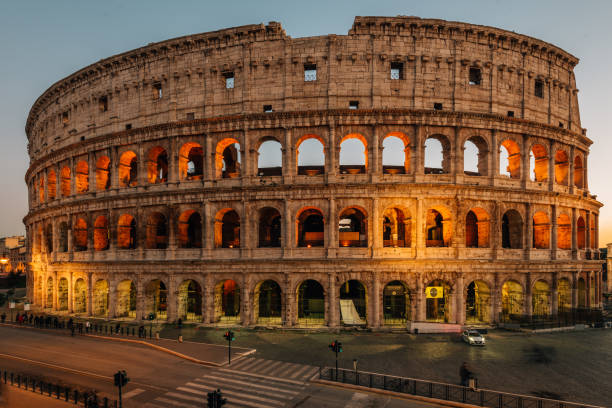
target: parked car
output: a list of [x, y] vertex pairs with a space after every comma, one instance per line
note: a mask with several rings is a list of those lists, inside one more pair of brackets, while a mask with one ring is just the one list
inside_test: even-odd
[[475, 345], [484, 346], [486, 342], [485, 337], [479, 332], [475, 330], [465, 330], [462, 335], [462, 340], [471, 345]]

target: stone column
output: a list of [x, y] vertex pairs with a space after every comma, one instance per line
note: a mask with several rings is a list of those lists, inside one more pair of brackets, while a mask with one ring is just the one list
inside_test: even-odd
[[427, 320], [426, 315], [426, 304], [425, 289], [422, 280], [422, 276], [418, 275], [417, 278], [417, 317], [418, 315], [417, 321], [423, 322]]
[[87, 316], [92, 316], [93, 314], [93, 306], [92, 308], [93, 302], [93, 272], [92, 274], [91, 272], [87, 274], [87, 303], [86, 308]]
[[251, 150], [248, 130], [244, 129], [243, 132], [243, 140], [241, 144], [241, 150], [240, 152], [242, 161], [241, 166], [240, 176], [242, 181], [241, 182], [243, 186], [249, 183], [249, 178], [256, 174], [253, 171], [253, 165], [256, 169], [257, 165], [256, 157], [254, 153], [257, 153], [253, 150]]
[[588, 155], [585, 151], [584, 157], [583, 168], [583, 181], [584, 191], [589, 191], [588, 182]]
[[167, 322], [171, 323], [177, 320], [178, 292], [178, 288], [176, 280], [178, 278], [174, 275], [168, 275], [168, 285], [167, 308]]
[[411, 155], [412, 155], [410, 164], [411, 168], [411, 174], [417, 174], [421, 175], [424, 174], [424, 159], [423, 144], [424, 130], [422, 125], [415, 125], [414, 128], [415, 130], [414, 143], [411, 147]]
[[240, 293], [241, 297], [241, 324], [244, 326], [248, 326], [257, 322], [253, 320], [252, 309], [252, 304], [251, 297], [253, 288], [251, 286], [251, 278], [247, 275], [243, 275], [240, 283], [241, 285], [241, 289]]
[[577, 209], [572, 207], [571, 212], [571, 243], [572, 259], [577, 259], [577, 250], [578, 252], [577, 243]]
[[176, 205], [169, 205], [167, 208], [166, 214], [168, 226], [168, 248], [173, 256], [173, 251], [177, 250], [178, 244], [177, 240], [178, 218], [178, 209]]
[[336, 146], [336, 126], [334, 122], [330, 120], [329, 129], [329, 134], [328, 143], [325, 147], [325, 166], [326, 180], [331, 176], [332, 178], [338, 174], [338, 160], [339, 146]]
[[591, 252], [592, 247], [591, 242], [591, 213], [588, 209], [586, 212], [585, 223], [585, 228], [586, 236], [585, 243], [586, 243], [585, 247], [587, 251]]
[[572, 276], [572, 280], [571, 285], [572, 283], [571, 292], [571, 297], [572, 309], [576, 309], [578, 306], [578, 283], [579, 277], [577, 272], [574, 272]]
[[142, 281], [142, 276], [137, 275], [134, 283], [136, 287], [137, 291], [137, 295], [136, 319], [142, 318], [146, 317], [147, 312], [146, 307], [146, 296], [145, 291], [146, 289], [144, 285], [146, 283]]
[[[489, 163], [488, 175], [491, 180], [491, 185], [494, 185], [493, 181], [499, 172], [500, 164], [500, 155], [499, 148], [497, 142], [497, 130], [493, 129], [491, 132], [491, 143], [489, 155], [490, 158]], [[493, 68], [492, 71], [494, 73], [497, 71]]]
[[326, 224], [327, 232], [327, 238], [326, 247], [329, 249], [334, 248], [338, 248], [338, 237], [337, 233], [338, 227], [338, 223], [336, 211], [336, 200], [331, 196], [328, 200], [329, 211], [328, 212], [328, 219]]
[[549, 146], [548, 151], [549, 149], [548, 172], [548, 190], [553, 192], [555, 181], [555, 143], [551, 138], [549, 141]]
[[460, 272], [459, 276], [457, 277], [455, 294], [456, 298], [455, 309], [455, 320], [457, 324], [463, 325], [465, 322], [465, 313], [466, 309], [465, 302], [465, 297], [464, 278]]
[[524, 241], [525, 255], [525, 259], [529, 259], [531, 250], [533, 247], [533, 219], [532, 208], [530, 203], [525, 203], [525, 223], [524, 227], [525, 235]]
[[116, 308], [117, 298], [116, 283], [113, 281], [109, 281], [108, 310], [108, 316], [111, 320], [112, 319], [116, 317]]
[[170, 150], [168, 153], [169, 160], [168, 167], [169, 165], [168, 180], [169, 183], [177, 183], [179, 180], [179, 149], [177, 137], [170, 137]]
[[368, 246], [373, 247], [372, 256], [377, 256], [376, 252], [382, 248], [382, 245], [381, 217], [379, 211], [379, 198], [372, 198], [372, 207], [370, 223], [368, 230]]
[[92, 192], [97, 191], [96, 168], [96, 164], [95, 153], [90, 151], [88, 154], [88, 192]]
[[68, 282], [68, 312], [70, 313], [74, 313], [74, 295], [73, 291], [74, 285], [74, 275], [72, 271], [69, 273]]
[[551, 300], [551, 315], [556, 316], [558, 313], [558, 273], [554, 272], [556, 273], [553, 273], [552, 281]]
[[328, 327], [338, 327], [340, 323], [339, 310], [339, 300], [338, 291], [335, 282], [335, 276], [333, 272], [328, 275], [328, 289], [326, 299], [326, 303], [328, 303], [328, 312], [326, 315]]
[[377, 125], [374, 125], [371, 127], [372, 131], [372, 136], [368, 152], [367, 165], [367, 171], [370, 175], [370, 180], [373, 181], [382, 174], [382, 164], [381, 149]]
[[208, 133], [205, 137], [205, 143], [203, 155], [204, 157], [204, 180], [209, 181], [216, 179], [216, 173], [215, 162], [216, 152], [213, 147], [212, 138]]
[[292, 327], [296, 325], [297, 319], [297, 311], [295, 310], [296, 300], [295, 292], [293, 289], [291, 279], [289, 278], [289, 274], [285, 274], [285, 278], [283, 294], [283, 299], [284, 307], [282, 307], [284, 314], [282, 321], [284, 326]]
[[455, 126], [453, 130], [453, 137], [451, 149], [450, 154], [450, 166], [449, 171], [456, 183], [460, 179], [461, 179], [464, 173], [464, 145], [461, 143], [460, 128], [461, 127]]
[[212, 205], [207, 200], [203, 203], [202, 226], [203, 250], [207, 250], [208, 252], [214, 248], [214, 218], [212, 214]]
[[111, 180], [110, 189], [117, 189], [119, 186], [119, 160], [118, 156], [117, 147], [111, 147], [110, 150], [110, 161], [109, 168]]
[[75, 162], [74, 157], [70, 156], [70, 195], [73, 196], [76, 194], [76, 173]]
[[291, 249], [295, 247], [295, 240], [293, 228], [295, 224], [291, 212], [291, 204], [290, 200], [286, 199], [284, 201], [284, 211], [282, 220], [283, 220], [281, 231], [282, 239], [283, 257], [291, 257]]
[[591, 277], [592, 273], [588, 271], [585, 275], [585, 284], [586, 294], [585, 298], [586, 308], [590, 308], [592, 307], [591, 302]]
[[523, 189], [526, 188], [527, 182], [530, 178], [529, 172], [530, 172], [529, 147], [528, 148], [529, 139], [529, 135], [523, 133], [523, 141], [520, 147], [521, 155], [521, 185]]
[[568, 176], [569, 180], [569, 192], [570, 194], [574, 194], [575, 187], [574, 184], [574, 176], [575, 170], [574, 166], [575, 152], [575, 146], [571, 144], [570, 148], [569, 159], [569, 171]]
[[209, 273], [205, 276], [205, 280], [203, 290], [203, 323], [207, 323], [211, 324], [216, 322], [215, 309], [215, 282], [213, 276]]
[[525, 313], [530, 319], [533, 313], [532, 298], [532, 287], [531, 276], [528, 272], [525, 277], [525, 286], [526, 290], [525, 297]]
[[420, 198], [416, 198], [416, 220], [415, 224], [413, 228], [415, 232], [414, 234], [415, 238], [412, 243], [413, 247], [415, 248], [415, 252], [416, 258], [425, 258], [425, 251], [426, 247], [425, 242], [425, 217], [423, 213], [423, 200]]
[[368, 319], [368, 326], [375, 328], [380, 327], [381, 315], [381, 295], [380, 281], [379, 276], [376, 276], [376, 274], [373, 274], [372, 279], [372, 296], [370, 296], [372, 303], [371, 312], [372, 310], [372, 318]]
[[558, 241], [558, 229], [557, 208], [557, 204], [553, 204], [551, 207], [551, 227], [552, 225], [551, 232], [551, 259], [553, 260], [557, 259]]
[[295, 150], [292, 139], [292, 129], [288, 128], [285, 128], [284, 141], [282, 152], [283, 161], [282, 162], [282, 172], [285, 185], [286, 184], [291, 184], [296, 172], [296, 163]]
[[138, 165], [137, 186], [144, 186], [148, 185], [147, 158], [145, 155], [144, 148], [142, 144], [138, 144], [137, 148], [138, 162], [137, 167]]

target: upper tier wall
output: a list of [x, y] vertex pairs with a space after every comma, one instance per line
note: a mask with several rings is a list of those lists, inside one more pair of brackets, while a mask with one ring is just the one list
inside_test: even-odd
[[[332, 35], [291, 39], [278, 23], [244, 26], [165, 41], [111, 57], [83, 69], [53, 85], [34, 103], [26, 127], [30, 157], [35, 159], [61, 147], [96, 136], [126, 129], [184, 120], [262, 112], [267, 104], [275, 111], [300, 111], [348, 108], [351, 101], [357, 101], [359, 108], [433, 109], [436, 102], [444, 110], [479, 112], [507, 115], [565, 128], [582, 135], [573, 68], [579, 60], [562, 50], [542, 41], [495, 28], [438, 20], [425, 20], [413, 17], [357, 17], [347, 36]], [[305, 81], [304, 71], [306, 64], [316, 64], [316, 81]], [[470, 84], [470, 67], [481, 71], [481, 84]], [[224, 79], [231, 73], [235, 76], [234, 89], [228, 89]], [[400, 67], [399, 79], [391, 79], [391, 66]], [[536, 81], [542, 85], [540, 96], [536, 96]]]

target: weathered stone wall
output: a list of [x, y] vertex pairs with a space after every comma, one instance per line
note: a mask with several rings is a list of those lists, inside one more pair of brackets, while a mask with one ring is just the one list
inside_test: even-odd
[[[36, 305], [62, 311], [116, 317], [139, 318], [154, 309], [170, 321], [194, 312], [197, 320], [212, 323], [223, 321], [223, 283], [231, 278], [240, 289], [240, 323], [269, 322], [300, 326], [301, 283], [316, 279], [324, 293], [324, 325], [338, 326], [340, 288], [351, 279], [363, 284], [368, 326], [386, 325], [389, 282], [400, 281], [407, 294], [409, 320], [430, 320], [431, 308], [423, 293], [428, 285], [445, 287], [445, 321], [465, 322], [476, 283], [488, 308], [478, 311], [493, 323], [504, 313], [555, 314], [568, 307], [599, 307], [601, 303], [601, 264], [598, 260], [598, 202], [588, 189], [588, 154], [591, 143], [580, 126], [573, 69], [578, 60], [548, 43], [494, 28], [415, 18], [358, 18], [348, 35], [290, 39], [278, 24], [241, 27], [166, 41], [103, 60], [55, 84], [34, 104], [27, 125], [31, 163], [27, 175], [30, 211], [24, 221], [30, 242], [30, 297]], [[280, 287], [282, 316], [259, 318], [261, 293], [271, 293], [269, 279]], [[322, 143], [324, 166], [298, 166], [300, 144], [309, 138]], [[279, 168], [258, 168], [261, 143], [272, 140], [280, 144], [283, 162]], [[365, 149], [364, 165], [348, 166], [340, 163], [341, 143], [356, 138]], [[402, 142], [406, 158], [400, 167], [383, 164], [383, 143], [388, 136]], [[425, 168], [425, 142], [436, 138], [444, 149], [442, 169]], [[464, 171], [464, 149], [469, 140], [478, 148], [478, 172]], [[308, 233], [304, 214], [316, 214], [322, 221], [323, 229]], [[509, 176], [499, 173], [502, 145], [507, 151]], [[513, 284], [521, 304], [508, 306], [508, 282]], [[348, 214], [359, 222], [349, 232], [338, 227]], [[305, 69], [316, 65], [316, 80], [305, 80]], [[541, 81], [543, 97], [535, 96], [535, 81]], [[534, 172], [530, 175], [530, 153], [534, 158]], [[231, 72], [234, 88], [225, 87]], [[273, 240], [272, 224], [280, 236]], [[359, 109], [347, 109], [354, 100]]]

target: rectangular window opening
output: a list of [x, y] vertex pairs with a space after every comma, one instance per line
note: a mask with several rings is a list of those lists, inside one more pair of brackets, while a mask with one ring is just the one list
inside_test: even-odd
[[263, 112], [265, 113], [269, 113], [273, 112], [273, 110], [272, 105], [263, 105]]
[[563, 122], [559, 122], [559, 126], [560, 128], [564, 128], [564, 123]]
[[224, 72], [226, 90], [227, 89], [233, 89], [234, 87], [234, 73], [232, 72], [226, 72], [225, 74]]
[[482, 80], [482, 76], [481, 69], [476, 67], [471, 67], [469, 71], [469, 85], [480, 85]]
[[132, 124], [126, 124], [125, 127], [126, 130], [131, 130], [132, 128]]
[[154, 95], [157, 99], [162, 99], [163, 95], [162, 84], [159, 82], [153, 83]]
[[349, 101], [349, 109], [354, 110], [358, 109], [359, 107], [359, 101]]
[[99, 98], [99, 106], [100, 112], [107, 112], [108, 110], [108, 100], [107, 96], [101, 96], [103, 97]]
[[534, 89], [534, 93], [536, 97], [543, 98], [544, 96], [544, 86], [543, 81], [539, 80], [536, 80], [535, 82]]
[[400, 80], [404, 79], [403, 74], [403, 68], [404, 64], [400, 62], [392, 62], [391, 64], [390, 77], [391, 80]]
[[194, 120], [195, 118], [195, 114], [194, 112], [190, 112], [186, 114], [186, 120]]
[[510, 111], [512, 110], [508, 111], [507, 112], [507, 116], [510, 117], [514, 117], [514, 111]]
[[305, 82], [316, 81], [317, 79], [317, 69], [316, 64], [305, 64], [304, 67], [304, 80]]
[[68, 124], [69, 122], [69, 115], [68, 111], [62, 113], [62, 121], [64, 124]]
[[443, 110], [443, 104], [441, 103], [436, 102], [435, 104], [434, 102], [434, 110]]

